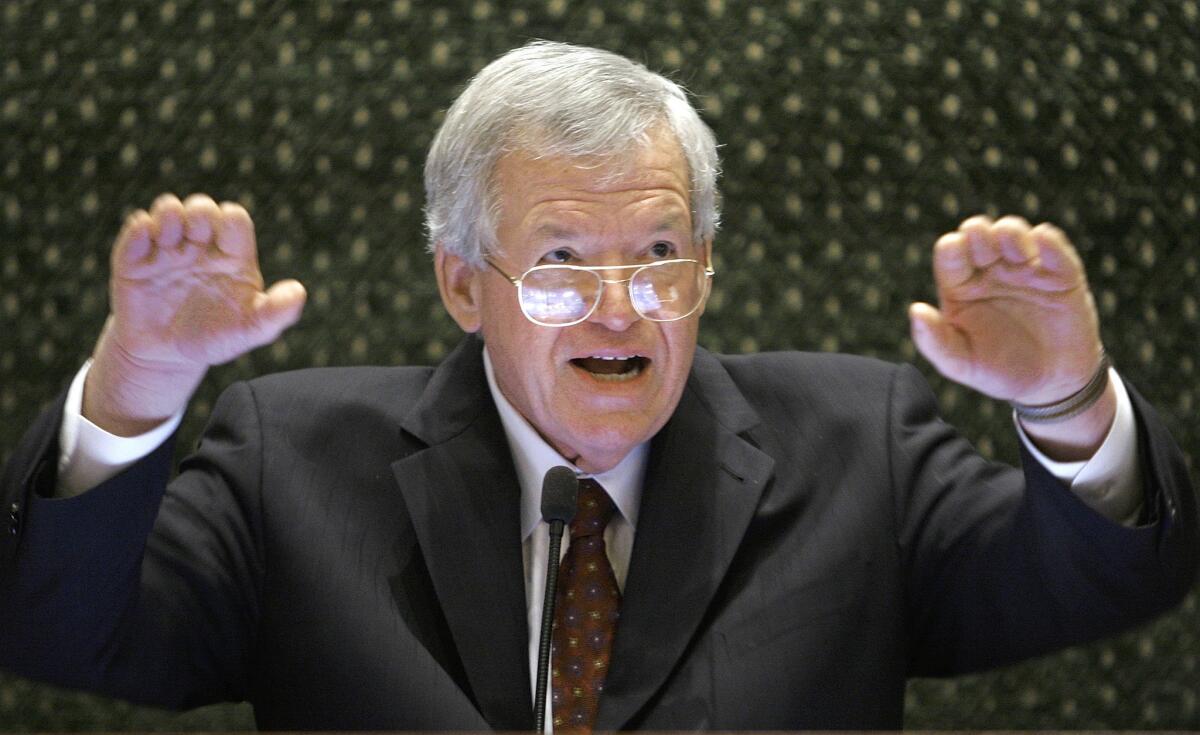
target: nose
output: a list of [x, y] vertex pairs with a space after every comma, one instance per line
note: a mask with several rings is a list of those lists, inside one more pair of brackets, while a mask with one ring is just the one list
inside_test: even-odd
[[607, 278], [603, 281], [598, 305], [587, 321], [600, 324], [613, 331], [622, 332], [642, 318], [633, 307], [630, 299], [628, 279]]

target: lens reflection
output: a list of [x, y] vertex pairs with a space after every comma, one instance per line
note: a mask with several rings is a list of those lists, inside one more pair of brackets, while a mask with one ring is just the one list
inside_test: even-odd
[[[554, 323], [563, 323], [582, 318], [587, 314], [595, 300], [595, 286], [586, 282], [598, 280], [586, 273], [581, 273], [585, 278], [564, 279], [552, 276], [546, 277], [546, 271], [536, 272], [536, 278], [527, 278], [522, 285], [522, 302], [528, 315], [536, 320]], [[575, 283], [565, 282], [572, 279]], [[585, 292], [592, 294], [585, 296]]]
[[[525, 273], [519, 283], [520, 299], [525, 315], [535, 322], [550, 326], [564, 326], [584, 320], [596, 307], [607, 283], [626, 283], [633, 308], [643, 318], [658, 321], [671, 321], [685, 317], [697, 309], [703, 297], [707, 274], [702, 265], [694, 260], [676, 260], [653, 263], [642, 266], [587, 267], [569, 266], [540, 266]], [[628, 278], [615, 278], [624, 273], [629, 273]]]

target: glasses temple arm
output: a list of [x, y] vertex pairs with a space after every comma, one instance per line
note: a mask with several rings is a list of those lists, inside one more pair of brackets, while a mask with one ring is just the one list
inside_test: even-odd
[[504, 271], [489, 258], [485, 257], [484, 259], [486, 263], [500, 274], [514, 286], [520, 286], [521, 278], [515, 278]]

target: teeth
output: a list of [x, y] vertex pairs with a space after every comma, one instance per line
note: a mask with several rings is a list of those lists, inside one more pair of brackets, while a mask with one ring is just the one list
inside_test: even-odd
[[606, 382], [622, 382], [633, 379], [641, 373], [642, 367], [638, 364], [628, 371], [623, 373], [601, 374], [603, 373], [589, 373], [594, 378]]
[[[601, 381], [618, 383], [631, 380], [639, 376], [647, 367], [649, 359], [635, 353], [615, 356], [594, 355], [581, 358], [576, 358], [571, 361], [575, 366], [587, 371], [594, 378]], [[602, 364], [620, 362], [620, 365]]]

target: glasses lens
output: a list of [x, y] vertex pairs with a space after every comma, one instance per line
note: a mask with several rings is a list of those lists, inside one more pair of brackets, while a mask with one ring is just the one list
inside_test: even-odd
[[547, 325], [567, 324], [581, 320], [590, 312], [599, 295], [600, 278], [596, 273], [566, 268], [549, 267], [531, 270], [522, 278], [520, 298], [523, 310], [532, 321]]
[[645, 318], [658, 321], [669, 321], [682, 318], [692, 313], [703, 299], [705, 278], [703, 267], [695, 261], [675, 261], [650, 265], [636, 272], [630, 283], [630, 290], [636, 310]]

